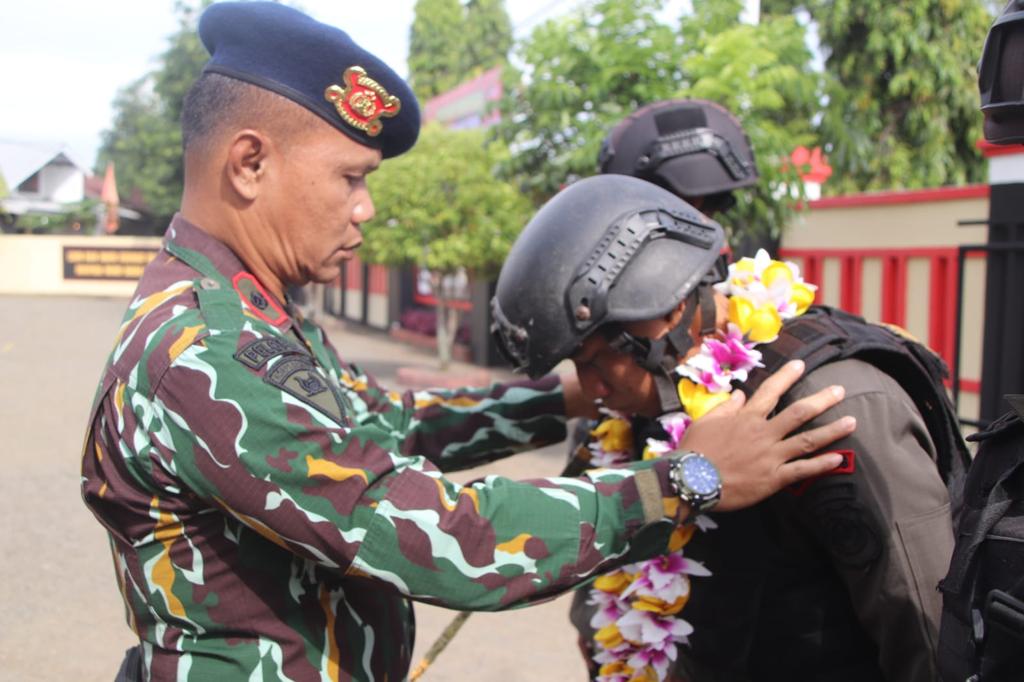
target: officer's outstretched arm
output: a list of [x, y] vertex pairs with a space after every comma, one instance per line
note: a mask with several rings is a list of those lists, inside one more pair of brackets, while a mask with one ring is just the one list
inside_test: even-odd
[[747, 507], [798, 481], [825, 473], [842, 463], [841, 455], [827, 453], [811, 458], [803, 458], [852, 432], [856, 426], [855, 418], [845, 417], [815, 429], [790, 436], [792, 432], [842, 400], [845, 390], [840, 386], [832, 386], [790, 405], [776, 416], [769, 418], [782, 396], [801, 376], [805, 366], [800, 360], [787, 364], [766, 380], [747, 402], [742, 391], [735, 391], [730, 399], [691, 426], [680, 444], [681, 449], [701, 452], [715, 463], [719, 470], [723, 484], [721, 500], [717, 508], [724, 511]]

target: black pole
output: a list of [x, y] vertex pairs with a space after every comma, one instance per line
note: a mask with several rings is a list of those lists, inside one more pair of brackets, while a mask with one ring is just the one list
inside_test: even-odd
[[967, 253], [972, 250], [969, 245], [961, 245], [958, 249], [957, 292], [957, 297], [955, 331], [955, 339], [952, 374], [952, 386], [953, 402], [957, 417], [960, 417], [959, 409], [961, 361], [962, 334], [963, 304], [964, 273]]
[[1024, 306], [1020, 296], [1024, 288], [1024, 251], [1019, 246], [1024, 240], [1024, 183], [991, 184], [987, 262], [980, 416], [982, 422], [993, 420], [1006, 409], [1003, 398], [1004, 394], [1024, 392]]

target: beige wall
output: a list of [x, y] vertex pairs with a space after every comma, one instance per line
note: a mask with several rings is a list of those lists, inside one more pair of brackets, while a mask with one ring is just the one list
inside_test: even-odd
[[0, 235], [0, 294], [17, 295], [73, 295], [130, 297], [136, 286], [136, 281], [117, 281], [74, 279], [64, 280], [63, 247], [132, 249], [141, 248], [159, 248], [162, 242], [158, 237], [39, 235]]
[[388, 298], [387, 294], [371, 293], [368, 296], [368, 303], [367, 322], [370, 326], [382, 329], [387, 329], [389, 325], [389, 315]]
[[883, 205], [873, 205], [832, 208], [813, 208], [799, 213], [783, 235], [783, 247], [796, 249], [811, 248], [840, 249], [844, 248], [933, 247], [966, 243], [984, 243], [988, 237], [986, 226], [958, 227], [957, 221], [986, 219], [988, 215], [988, 198], [973, 198], [952, 200]]
[[[823, 255], [821, 270], [822, 303], [835, 306], [840, 305], [842, 280], [841, 258], [857, 251], [875, 251], [863, 256], [861, 275], [861, 315], [872, 321], [879, 321], [882, 315], [883, 285], [883, 252], [911, 249], [953, 249], [962, 244], [987, 242], [987, 226], [959, 227], [958, 220], [984, 220], [988, 215], [988, 197], [979, 197], [873, 205], [831, 206], [812, 207], [800, 213], [783, 234], [782, 249], [806, 250]], [[961, 328], [960, 378], [969, 382], [980, 380], [982, 347], [985, 276], [985, 261], [981, 258], [967, 258], [964, 275], [963, 319]], [[905, 326], [909, 332], [928, 343], [931, 309], [931, 271], [928, 257], [911, 255], [907, 260]], [[960, 403], [960, 415], [966, 418], [978, 418], [977, 395], [963, 392]]]

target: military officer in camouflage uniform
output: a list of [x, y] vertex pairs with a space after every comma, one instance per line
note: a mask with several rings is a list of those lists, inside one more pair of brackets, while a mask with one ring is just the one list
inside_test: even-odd
[[[441, 474], [564, 438], [566, 418], [588, 410], [577, 381], [553, 376], [483, 389], [394, 393], [340, 358], [320, 328], [294, 314], [283, 293], [288, 285], [331, 281], [362, 240], [358, 225], [374, 216], [365, 178], [382, 161], [412, 147], [419, 128], [418, 106], [406, 83], [342, 32], [275, 3], [217, 3], [204, 12], [198, 31], [212, 57], [184, 105], [185, 189], [181, 209], [169, 227], [163, 249], [142, 276], [101, 378], [85, 442], [82, 485], [84, 500], [107, 530], [129, 624], [141, 639], [121, 669], [125, 680], [402, 680], [408, 672], [414, 630], [410, 598], [460, 609], [502, 609], [550, 597], [631, 556], [654, 553], [689, 510], [668, 479], [677, 456], [581, 476], [516, 482], [492, 476], [461, 487]], [[788, 462], [852, 430], [850, 423], [836, 423], [799, 438], [785, 439], [790, 430], [837, 402], [828, 390], [768, 421], [775, 400], [800, 374], [799, 366], [787, 368], [748, 402], [737, 396], [685, 442], [717, 464], [724, 484], [720, 508], [739, 508], [799, 479], [836, 467], [838, 455]], [[644, 551], [635, 538], [643, 530], [654, 542]], [[739, 428], [747, 438], [725, 438]]]

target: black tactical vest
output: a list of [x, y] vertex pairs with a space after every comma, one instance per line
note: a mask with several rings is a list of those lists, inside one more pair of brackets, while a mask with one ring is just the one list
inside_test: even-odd
[[979, 449], [966, 478], [962, 512], [957, 524], [956, 543], [949, 573], [940, 585], [944, 597], [939, 646], [939, 668], [945, 682], [1008, 682], [1024, 679], [1024, 420], [1024, 396], [1006, 396], [1014, 409], [996, 421], [987, 429], [968, 438], [979, 443]]
[[[694, 590], [683, 614], [696, 628], [679, 670], [680, 678], [703, 682], [759, 682], [770, 681], [833, 682], [883, 680], [877, 649], [859, 622], [842, 581], [832, 568], [838, 561], [857, 569], [877, 559], [884, 544], [884, 530], [851, 505], [849, 521], [823, 537], [792, 521], [818, 513], [818, 505], [841, 504], [858, 493], [837, 476], [813, 495], [797, 496], [784, 491], [750, 509], [714, 516], [720, 530], [707, 534], [697, 533], [687, 548], [687, 554], [704, 562], [713, 574], [703, 588]], [[886, 327], [866, 323], [863, 319], [828, 307], [814, 307], [802, 316], [786, 323], [777, 341], [760, 348], [766, 366], [744, 383], [743, 390], [751, 392], [786, 361], [803, 358], [809, 372], [829, 362], [850, 358], [865, 361], [887, 373], [902, 386], [920, 411], [939, 454], [937, 465], [947, 485], [961, 477], [969, 459], [953, 409], [942, 385], [946, 370], [942, 361], [920, 344]]]

